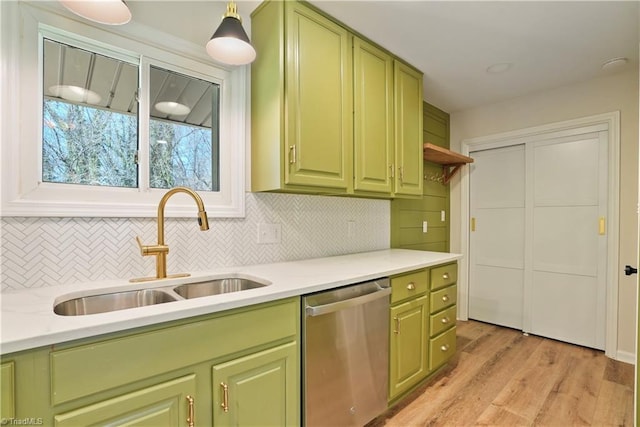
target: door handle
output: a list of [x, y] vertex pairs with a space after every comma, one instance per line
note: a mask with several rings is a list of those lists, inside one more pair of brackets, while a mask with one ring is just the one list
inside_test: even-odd
[[625, 275], [629, 276], [633, 274], [637, 274], [639, 269], [631, 267], [630, 265], [626, 265], [624, 271], [625, 271]]

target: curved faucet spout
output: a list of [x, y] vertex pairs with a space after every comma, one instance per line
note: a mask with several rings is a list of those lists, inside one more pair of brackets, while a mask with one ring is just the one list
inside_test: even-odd
[[202, 199], [196, 192], [189, 188], [185, 187], [174, 187], [164, 194], [159, 203], [157, 212], [158, 234], [158, 243], [155, 245], [143, 245], [138, 237], [137, 240], [142, 256], [152, 255], [156, 256], [156, 277], [133, 279], [129, 281], [136, 282], [149, 280], [162, 279], [169, 277], [185, 277], [190, 275], [187, 273], [179, 274], [167, 276], [166, 258], [170, 248], [165, 244], [164, 221], [164, 213], [166, 204], [169, 198], [177, 193], [184, 193], [190, 195], [194, 200], [198, 208], [198, 223], [201, 231], [205, 231], [209, 229], [208, 219]]
[[175, 187], [166, 192], [159, 202], [157, 213], [158, 223], [158, 245], [164, 245], [164, 212], [166, 204], [170, 197], [178, 193], [184, 193], [190, 195], [196, 203], [198, 208], [198, 223], [200, 227], [200, 230], [205, 231], [209, 229], [208, 220], [203, 201], [197, 193], [191, 189], [186, 187]]

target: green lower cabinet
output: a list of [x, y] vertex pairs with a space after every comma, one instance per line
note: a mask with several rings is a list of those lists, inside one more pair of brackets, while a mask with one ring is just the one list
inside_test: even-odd
[[[298, 346], [300, 333], [300, 299], [296, 297], [147, 327], [102, 337], [96, 337], [2, 356], [2, 418], [33, 419], [47, 426], [148, 426], [153, 427], [247, 425], [298, 425], [300, 389]], [[222, 410], [221, 383], [228, 384], [229, 412]]]
[[412, 387], [425, 378], [428, 373], [427, 358], [428, 344], [428, 324], [429, 320], [428, 297], [422, 296], [391, 308], [390, 343], [390, 379], [389, 400], [392, 400]]
[[212, 375], [213, 379], [213, 399], [214, 403], [213, 426], [279, 426], [296, 425], [299, 419], [298, 412], [299, 405], [297, 387], [297, 345], [290, 343], [214, 366]]
[[117, 426], [146, 426], [150, 427], [167, 426], [188, 426], [187, 419], [191, 409], [195, 403], [190, 403], [196, 389], [196, 375], [189, 375], [183, 377], [100, 402], [62, 414], [56, 415], [54, 419], [56, 427], [100, 425]]
[[15, 415], [15, 405], [14, 362], [5, 362], [0, 367], [0, 417], [3, 419], [13, 418]]

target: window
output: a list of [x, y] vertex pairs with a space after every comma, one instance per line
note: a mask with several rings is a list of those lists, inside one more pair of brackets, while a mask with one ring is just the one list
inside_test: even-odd
[[[2, 117], [3, 167], [2, 216], [155, 216], [158, 201], [169, 187], [190, 186], [201, 195], [210, 216], [235, 217], [244, 215], [245, 90], [247, 78], [243, 66], [230, 70], [214, 67], [203, 51], [180, 48], [180, 54], [144, 43], [145, 34], [114, 34], [88, 24], [56, 17], [32, 5], [15, 2], [2, 3], [3, 61], [9, 64], [7, 78], [2, 77], [2, 109], [11, 113]], [[189, 199], [167, 205], [167, 216], [193, 216], [193, 207]], [[21, 28], [10, 20], [19, 16], [27, 23]]]

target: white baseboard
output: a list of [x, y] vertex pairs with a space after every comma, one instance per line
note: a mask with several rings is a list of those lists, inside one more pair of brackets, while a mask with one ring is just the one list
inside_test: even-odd
[[634, 353], [623, 351], [618, 350], [615, 355], [614, 359], [623, 362], [635, 365], [636, 363], [636, 354]]

